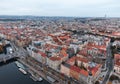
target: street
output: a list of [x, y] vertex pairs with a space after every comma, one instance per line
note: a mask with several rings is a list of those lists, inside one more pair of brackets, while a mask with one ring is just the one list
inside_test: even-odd
[[107, 47], [107, 53], [106, 64], [107, 72], [102, 83], [102, 84], [106, 84], [110, 76], [111, 71], [112, 72], [114, 64], [114, 59], [112, 57], [112, 50], [111, 49], [112, 43], [109, 43]]

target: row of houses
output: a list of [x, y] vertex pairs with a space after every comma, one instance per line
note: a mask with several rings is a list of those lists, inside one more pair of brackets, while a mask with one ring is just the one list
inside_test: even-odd
[[47, 65], [57, 71], [59, 71], [60, 67], [60, 64], [68, 59], [68, 56], [67, 51], [65, 47], [60, 47], [60, 46], [49, 43], [45, 42], [47, 43], [43, 43], [45, 44], [39, 46], [42, 46], [44, 49], [43, 50], [38, 48], [34, 46], [35, 47], [31, 46], [27, 47], [27, 49], [29, 53], [29, 55], [36, 59], [38, 61], [42, 63]]
[[118, 75], [119, 75], [120, 78], [120, 54], [115, 54], [114, 57], [114, 73]]
[[61, 64], [61, 73], [62, 73], [68, 76], [69, 77], [75, 78], [77, 80], [81, 80], [85, 81], [90, 84], [90, 83], [95, 82], [93, 81], [97, 78], [95, 77], [98, 77], [101, 72], [101, 67], [102, 65], [101, 64], [97, 64], [93, 62], [88, 61], [86, 58], [78, 57], [79, 56], [75, 56], [71, 58], [66, 62]]

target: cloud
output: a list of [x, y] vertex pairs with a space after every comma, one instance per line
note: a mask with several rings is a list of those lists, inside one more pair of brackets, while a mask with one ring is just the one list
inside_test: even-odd
[[119, 16], [120, 14], [120, 12], [118, 11], [120, 8], [120, 1], [116, 0], [0, 0], [0, 15], [5, 15], [3, 14], [8, 15], [32, 15], [49, 16], [85, 16], [83, 17], [88, 16], [105, 16], [103, 15], [108, 14], [110, 16]]

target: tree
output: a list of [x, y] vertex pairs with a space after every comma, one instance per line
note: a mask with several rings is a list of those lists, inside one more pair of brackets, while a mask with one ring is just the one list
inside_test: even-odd
[[96, 81], [95, 84], [100, 84], [99, 81]]

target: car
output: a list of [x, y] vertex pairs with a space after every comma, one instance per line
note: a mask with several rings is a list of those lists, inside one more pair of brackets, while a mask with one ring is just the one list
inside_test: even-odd
[[13, 53], [13, 49], [11, 47], [7, 48], [10, 49], [8, 51], [11, 55]]

